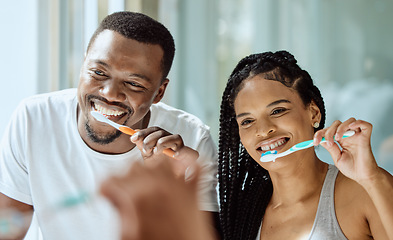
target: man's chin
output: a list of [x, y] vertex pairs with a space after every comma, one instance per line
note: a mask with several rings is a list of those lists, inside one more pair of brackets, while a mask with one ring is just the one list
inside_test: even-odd
[[121, 132], [117, 130], [115, 132], [108, 134], [104, 134], [106, 135], [96, 133], [90, 126], [88, 123], [85, 126], [88, 138], [93, 141], [93, 142], [98, 144], [103, 145], [109, 144], [113, 142], [118, 138], [119, 138], [122, 133]]

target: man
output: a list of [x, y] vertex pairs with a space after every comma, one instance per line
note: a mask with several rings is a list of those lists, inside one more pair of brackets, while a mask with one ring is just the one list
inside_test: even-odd
[[[90, 40], [81, 71], [78, 89], [70, 89], [31, 97], [21, 103], [14, 114], [3, 138], [0, 149], [0, 209], [15, 208], [22, 212], [28, 212], [34, 209], [34, 214], [42, 233], [44, 239], [118, 239], [120, 234], [118, 216], [111, 204], [98, 193], [102, 181], [109, 177], [125, 173], [133, 162], [154, 163], [154, 158], [169, 158], [160, 153], [166, 148], [172, 148], [175, 152], [175, 159], [178, 149], [195, 149], [199, 155], [197, 162], [201, 166], [202, 175], [199, 180], [199, 207], [202, 211], [213, 212], [218, 211], [215, 191], [216, 181], [216, 161], [217, 153], [208, 128], [194, 116], [160, 103], [169, 82], [167, 76], [173, 60], [175, 48], [172, 36], [162, 24], [140, 13], [120, 12], [109, 15], [104, 19]], [[99, 111], [111, 120], [135, 129], [141, 129], [136, 140], [131, 142], [129, 137], [110, 126], [94, 119], [90, 111]], [[175, 167], [183, 164], [183, 172], [190, 162], [171, 159]], [[154, 157], [148, 155], [155, 151]], [[143, 159], [139, 149], [143, 150]], [[87, 198], [80, 198], [86, 194]]]

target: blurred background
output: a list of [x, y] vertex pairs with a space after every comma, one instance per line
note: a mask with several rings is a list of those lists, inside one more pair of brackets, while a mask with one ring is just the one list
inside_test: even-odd
[[[197, 115], [210, 126], [213, 137], [217, 143], [219, 111], [221, 96], [229, 74], [241, 58], [252, 53], [285, 49], [294, 54], [300, 66], [307, 70], [321, 90], [326, 103], [328, 126], [336, 119], [345, 120], [351, 116], [369, 121], [374, 125], [372, 140], [373, 149], [380, 166], [393, 173], [393, 75], [393, 1], [389, 0], [117, 0], [0, 0], [0, 67], [1, 95], [0, 136], [2, 136], [11, 114], [21, 99], [30, 95], [72, 87], [77, 87], [80, 68], [88, 41], [98, 24], [107, 14], [122, 10], [142, 12], [162, 22], [173, 34], [177, 49], [174, 64], [169, 76], [171, 81], [164, 102]], [[317, 154], [325, 161], [331, 162], [329, 154], [320, 147]]]

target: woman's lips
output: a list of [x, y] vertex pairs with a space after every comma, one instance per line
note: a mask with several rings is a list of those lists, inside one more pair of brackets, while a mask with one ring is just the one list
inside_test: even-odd
[[259, 145], [256, 150], [261, 154], [267, 151], [275, 150], [277, 151], [281, 150], [285, 146], [289, 139], [284, 137], [282, 138], [275, 139], [273, 140], [265, 141], [259, 144], [257, 145]]

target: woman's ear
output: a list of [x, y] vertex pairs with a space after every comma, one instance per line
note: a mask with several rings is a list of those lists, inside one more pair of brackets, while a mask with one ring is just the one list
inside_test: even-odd
[[[321, 112], [319, 108], [314, 101], [313, 99], [309, 105], [310, 118], [310, 122], [311, 124], [314, 128], [318, 128], [321, 120]], [[318, 127], [314, 127], [317, 125], [318, 125]]]

